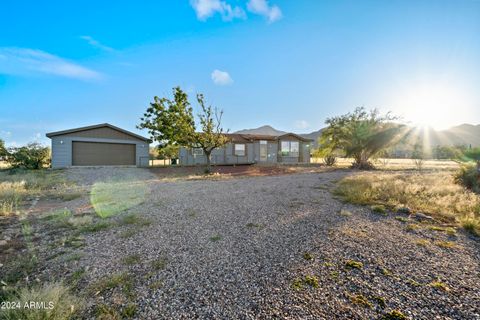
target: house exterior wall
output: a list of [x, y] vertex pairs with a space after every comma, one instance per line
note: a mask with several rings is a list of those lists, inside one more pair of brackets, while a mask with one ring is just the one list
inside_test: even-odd
[[63, 136], [77, 137], [88, 138], [111, 139], [127, 140], [132, 141], [136, 141], [140, 140], [133, 136], [117, 130], [107, 127], [100, 127], [98, 128], [90, 129], [69, 133], [64, 134]]
[[311, 149], [312, 145], [312, 142], [302, 142], [300, 148], [301, 148], [300, 150], [302, 159], [300, 160], [304, 163], [310, 163], [311, 159], [310, 158]]
[[[225, 147], [214, 149], [211, 154], [211, 164], [249, 164], [254, 163], [254, 143], [240, 143], [246, 145], [246, 156], [238, 156], [234, 155], [234, 147], [232, 143], [228, 143]], [[179, 160], [181, 165], [202, 165], [206, 164], [206, 155], [194, 155], [191, 149], [182, 147], [179, 153]]]
[[[261, 164], [290, 163], [310, 163], [310, 152], [311, 142], [307, 142], [301, 141], [294, 136], [287, 136], [278, 141], [267, 141], [267, 161], [260, 161], [260, 140], [256, 140], [250, 143], [245, 143], [246, 147], [246, 156], [235, 156], [234, 154], [233, 143], [229, 143], [224, 147], [216, 149], [211, 153], [211, 164], [248, 164], [257, 163]], [[202, 165], [206, 164], [206, 159], [205, 155], [194, 155], [191, 149], [187, 148], [181, 147], [179, 153], [179, 163], [182, 165]], [[295, 157], [281, 156], [281, 141], [299, 141], [299, 156]]]
[[96, 138], [77, 136], [71, 134], [67, 135], [55, 136], [51, 138], [52, 156], [52, 168], [66, 168], [72, 166], [72, 141], [95, 142], [118, 143], [129, 144], [135, 144], [136, 154], [136, 166], [148, 166], [149, 161], [149, 146], [148, 142], [139, 140], [125, 139]]
[[275, 141], [267, 141], [267, 160], [265, 161], [261, 161], [260, 156], [260, 140], [256, 140], [253, 145], [254, 151], [254, 161], [257, 163], [276, 163], [277, 161], [277, 155], [278, 143]]

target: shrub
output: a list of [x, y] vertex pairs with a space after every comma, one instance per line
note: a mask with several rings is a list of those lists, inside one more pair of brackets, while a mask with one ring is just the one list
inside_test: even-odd
[[[69, 319], [82, 308], [83, 304], [82, 300], [70, 293], [69, 289], [60, 283], [52, 283], [39, 287], [25, 288], [13, 293], [11, 297], [8, 297], [6, 301], [17, 301], [21, 304], [21, 308], [6, 309], [2, 310], [2, 318], [11, 320], [20, 319], [40, 320], [47, 319], [53, 320], [62, 319]], [[29, 306], [31, 302], [46, 302], [46, 308], [23, 308], [26, 302]], [[49, 308], [49, 303], [53, 303], [53, 308]]]
[[363, 268], [363, 263], [353, 260], [347, 260], [345, 264], [346, 268], [351, 269], [359, 269]]
[[387, 213], [386, 209], [384, 205], [375, 205], [371, 206], [371, 208], [372, 212], [383, 215], [387, 215]]
[[475, 217], [465, 217], [461, 222], [462, 226], [465, 230], [471, 234], [476, 236], [480, 236], [480, 219], [476, 219]]
[[328, 154], [323, 157], [323, 161], [326, 166], [334, 166], [336, 164], [337, 160], [336, 156], [333, 154]]
[[383, 315], [381, 319], [384, 320], [407, 320], [408, 318], [401, 312], [397, 310], [393, 310]]
[[457, 172], [454, 177], [455, 177], [455, 182], [477, 193], [480, 193], [480, 175], [477, 166], [472, 164], [468, 164], [462, 166]]
[[320, 285], [319, 284], [317, 277], [313, 276], [307, 276], [309, 275], [305, 276], [304, 281], [305, 284], [310, 286], [316, 288]]
[[25, 146], [17, 148], [10, 148], [7, 158], [7, 162], [14, 168], [35, 169], [41, 169], [49, 164], [50, 156], [50, 151], [48, 147], [44, 147], [38, 143], [31, 143]]

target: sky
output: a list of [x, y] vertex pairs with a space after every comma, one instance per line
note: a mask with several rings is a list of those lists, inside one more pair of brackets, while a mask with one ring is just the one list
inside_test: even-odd
[[33, 1], [5, 0], [0, 11], [0, 136], [10, 147], [34, 141], [48, 144], [44, 133], [107, 122], [143, 135], [148, 134], [135, 128], [153, 96], [170, 97], [173, 87], [180, 86], [194, 99], [196, 93], [204, 93], [208, 103], [224, 111], [223, 126], [232, 131], [268, 124], [280, 130], [302, 133], [312, 132], [324, 127], [326, 118], [348, 112], [359, 106], [393, 112], [407, 123], [432, 126], [440, 130], [464, 123], [480, 124], [480, 0], [398, 0], [380, 1], [306, 0], [302, 1], [266, 0], [87, 1]]

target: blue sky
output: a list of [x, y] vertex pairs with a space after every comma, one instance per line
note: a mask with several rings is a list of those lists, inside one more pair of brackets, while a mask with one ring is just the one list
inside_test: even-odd
[[134, 128], [152, 97], [170, 95], [172, 87], [179, 85], [192, 95], [198, 92], [204, 93], [209, 103], [224, 110], [224, 126], [232, 131], [268, 124], [282, 130], [303, 133], [322, 128], [327, 117], [348, 112], [358, 106], [392, 111], [413, 124], [428, 124], [440, 129], [466, 122], [479, 124], [480, 118], [480, 0], [397, 1], [370, 1], [192, 0], [172, 1], [116, 1], [114, 5], [99, 1], [5, 1], [0, 12], [0, 138], [12, 145], [37, 140], [46, 144], [45, 132], [106, 122], [143, 134]]

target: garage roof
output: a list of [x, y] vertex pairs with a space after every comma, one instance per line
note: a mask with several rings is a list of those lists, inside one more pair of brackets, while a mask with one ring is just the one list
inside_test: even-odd
[[102, 123], [104, 124], [99, 124], [95, 125], [76, 128], [66, 130], [47, 133], [46, 135], [49, 139], [53, 137], [77, 132], [90, 130], [99, 128], [103, 127], [107, 127], [121, 132], [141, 140], [148, 142], [150, 142], [150, 139], [144, 137], [136, 134], [132, 132], [128, 131], [112, 125], [108, 123]]

